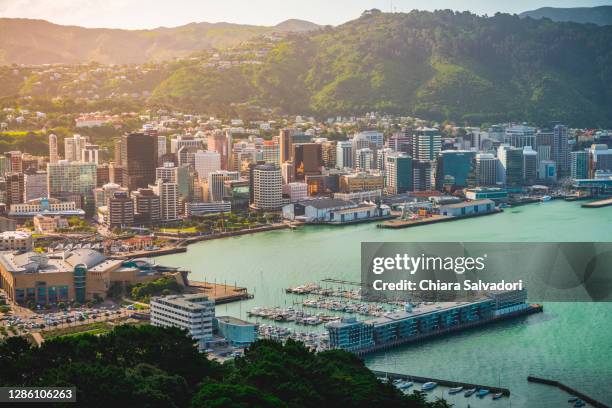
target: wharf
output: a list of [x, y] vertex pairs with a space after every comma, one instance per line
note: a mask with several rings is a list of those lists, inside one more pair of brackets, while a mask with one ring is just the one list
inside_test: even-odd
[[610, 407], [568, 386], [555, 380], [551, 380], [533, 376], [528, 376], [528, 382], [533, 382], [548, 385], [555, 386], [571, 395], [579, 398], [596, 408], [608, 408]]
[[385, 377], [392, 381], [396, 379], [407, 380], [422, 384], [428, 382], [435, 382], [439, 385], [449, 387], [457, 387], [462, 386], [465, 390], [473, 388], [490, 390], [489, 391], [494, 394], [499, 392], [505, 396], [510, 396], [510, 390], [506, 388], [468, 383], [426, 377], [384, 372], [373, 370], [373, 373], [378, 377]]
[[543, 306], [539, 304], [532, 304], [530, 307], [525, 309], [495, 317], [462, 324], [461, 325], [448, 327], [444, 329], [428, 333], [410, 337], [403, 338], [354, 351], [355, 354], [362, 355], [385, 350], [404, 345], [416, 343], [449, 334], [478, 327], [500, 321], [511, 319], [517, 317], [543, 312]]
[[582, 204], [581, 207], [584, 208], [600, 208], [610, 206], [612, 206], [612, 198], [607, 198], [609, 199], [605, 199], [591, 202]]
[[418, 226], [459, 220], [496, 214], [504, 211], [500, 209], [496, 209], [489, 212], [459, 216], [453, 216], [433, 215], [429, 217], [412, 220], [390, 220], [376, 226], [380, 228], [393, 229], [398, 229]]
[[239, 301], [253, 298], [253, 295], [248, 293], [246, 288], [230, 285], [205, 282], [192, 281], [190, 280], [184, 291], [189, 294], [202, 294], [208, 296], [209, 299], [214, 300], [216, 305]]

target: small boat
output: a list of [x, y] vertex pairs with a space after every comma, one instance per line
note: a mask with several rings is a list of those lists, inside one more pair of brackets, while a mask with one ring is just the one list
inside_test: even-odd
[[573, 403], [577, 401], [578, 399], [578, 397], [574, 396], [570, 396], [572, 397], [568, 398], [567, 402], [569, 403]]
[[587, 404], [585, 402], [579, 399], [574, 403], [574, 407], [583, 407]]
[[433, 389], [437, 387], [438, 384], [435, 382], [427, 382], [423, 384], [421, 388], [424, 391], [428, 391]]
[[477, 389], [475, 388], [471, 388], [473, 389], [469, 389], [465, 391], [464, 395], [465, 397], [469, 397], [475, 393], [476, 393]]
[[541, 196], [541, 201], [543, 202], [547, 202], [552, 200], [552, 198], [553, 197], [546, 195], [542, 197]]
[[462, 391], [464, 387], [460, 386], [458, 387], [450, 388], [449, 390], [449, 394], [456, 394]]
[[478, 390], [477, 396], [480, 398], [483, 398], [491, 392], [487, 389], [482, 389]]
[[502, 398], [503, 394], [501, 393], [497, 393], [493, 395], [493, 400], [497, 400]]

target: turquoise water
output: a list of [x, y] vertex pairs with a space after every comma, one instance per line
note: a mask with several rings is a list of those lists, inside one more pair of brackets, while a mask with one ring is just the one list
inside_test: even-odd
[[[191, 279], [221, 282], [247, 287], [256, 297], [250, 301], [217, 306], [217, 315], [227, 314], [246, 319], [246, 312], [255, 306], [274, 306], [289, 307], [301, 297], [284, 294], [285, 288], [326, 278], [333, 278], [358, 281], [360, 277], [360, 243], [371, 241], [494, 241], [499, 242], [612, 241], [612, 207], [597, 209], [582, 209], [579, 204], [560, 201], [508, 209], [503, 214], [399, 230], [381, 230], [372, 224], [338, 227], [306, 227], [296, 231], [283, 230], [201, 243], [190, 246], [187, 253], [157, 258], [159, 263], [191, 269]], [[526, 383], [526, 377], [530, 374], [559, 380], [607, 404], [612, 404], [612, 304], [574, 303], [546, 303], [544, 313], [439, 339], [415, 346], [408, 346], [369, 356], [365, 362], [374, 369], [508, 387], [513, 396], [496, 401], [445, 395], [457, 407], [505, 406], [522, 407], [547, 407], [568, 406], [566, 394], [551, 387]], [[441, 389], [434, 394], [442, 395], [445, 390]]]

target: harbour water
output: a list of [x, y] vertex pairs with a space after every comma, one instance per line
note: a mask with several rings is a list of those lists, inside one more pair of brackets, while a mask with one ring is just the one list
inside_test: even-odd
[[[292, 307], [303, 297], [285, 294], [285, 288], [329, 278], [358, 281], [360, 277], [360, 242], [409, 241], [539, 242], [590, 241], [612, 241], [612, 207], [597, 209], [584, 209], [577, 203], [558, 201], [506, 209], [503, 214], [398, 230], [386, 230], [367, 224], [339, 227], [307, 226], [296, 231], [282, 230], [200, 243], [190, 246], [187, 253], [166, 256], [156, 259], [159, 263], [191, 269], [192, 279], [246, 286], [255, 296], [253, 300], [217, 306], [217, 315], [230, 315], [245, 319], [249, 310], [256, 306]], [[368, 356], [365, 363], [373, 369], [504, 387], [511, 389], [511, 397], [499, 400], [464, 398], [462, 393], [450, 397], [443, 388], [435, 389], [432, 395], [444, 396], [457, 407], [511, 406], [536, 408], [569, 406], [566, 394], [552, 387], [527, 383], [527, 375], [533, 375], [558, 380], [612, 406], [612, 303], [546, 303], [544, 313], [497, 324], [415, 345], [407, 346]], [[325, 330], [320, 326], [301, 330]]]

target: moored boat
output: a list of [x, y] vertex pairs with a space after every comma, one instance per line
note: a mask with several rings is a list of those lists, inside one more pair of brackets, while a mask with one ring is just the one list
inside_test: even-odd
[[502, 398], [503, 394], [501, 393], [497, 393], [493, 395], [493, 400], [497, 400]]
[[421, 388], [424, 391], [428, 391], [433, 389], [437, 387], [438, 384], [435, 382], [427, 382], [423, 384]]
[[477, 394], [479, 398], [483, 398], [490, 393], [490, 390], [486, 389], [480, 389], [479, 391], [478, 389], [478, 394]]
[[459, 387], [450, 388], [449, 390], [449, 394], [456, 394], [462, 391], [464, 387], [463, 386], [459, 386]]
[[464, 395], [465, 397], [469, 397], [475, 393], [476, 393], [477, 389], [475, 388], [471, 388], [473, 389], [469, 389], [465, 391]]

